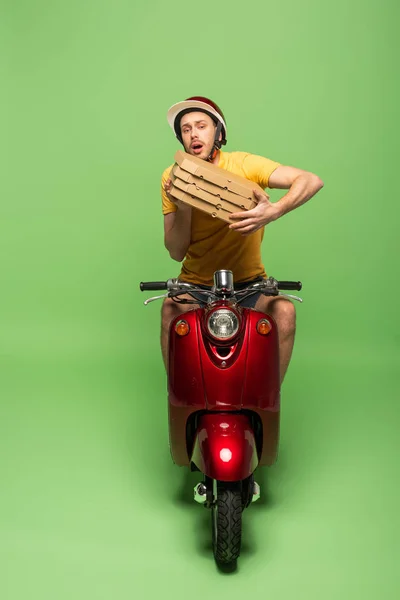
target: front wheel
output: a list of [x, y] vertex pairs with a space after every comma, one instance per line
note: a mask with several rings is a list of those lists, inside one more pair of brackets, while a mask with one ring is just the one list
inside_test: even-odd
[[225, 565], [234, 566], [240, 554], [241, 544], [243, 500], [242, 493], [240, 484], [234, 483], [219, 482], [214, 480], [214, 500], [211, 508], [212, 518], [213, 549], [216, 562], [221, 565]]

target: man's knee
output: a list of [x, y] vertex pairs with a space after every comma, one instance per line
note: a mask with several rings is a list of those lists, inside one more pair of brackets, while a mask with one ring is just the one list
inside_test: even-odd
[[271, 309], [271, 313], [273, 317], [277, 323], [279, 329], [283, 335], [292, 335], [295, 333], [296, 323], [296, 311], [295, 307], [291, 301], [284, 299], [277, 299], [272, 303]]
[[163, 303], [162, 308], [162, 325], [164, 329], [169, 327], [169, 325], [172, 319], [179, 314], [177, 305], [171, 298], [166, 298]]
[[188, 309], [186, 305], [182, 305], [176, 302], [170, 298], [166, 298], [163, 303], [161, 314], [162, 314], [162, 326], [164, 330], [168, 330], [170, 324], [173, 319], [187, 311]]

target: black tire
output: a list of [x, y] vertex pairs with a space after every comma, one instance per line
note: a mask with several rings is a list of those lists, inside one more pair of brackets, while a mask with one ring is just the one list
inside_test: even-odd
[[217, 482], [217, 498], [213, 504], [211, 512], [212, 516], [212, 531], [214, 556], [217, 564], [227, 566], [234, 567], [240, 554], [241, 544], [243, 502], [241, 486], [237, 484], [229, 484], [221, 482]]

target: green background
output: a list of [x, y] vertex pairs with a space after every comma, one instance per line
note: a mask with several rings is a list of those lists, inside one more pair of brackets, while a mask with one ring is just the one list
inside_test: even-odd
[[[395, 2], [346, 1], [216, 2], [173, 2], [9, 0], [3, 3], [1, 23], [2, 118], [0, 351], [1, 357], [0, 454], [1, 468], [0, 521], [0, 595], [3, 600], [37, 599], [186, 598], [194, 594], [241, 598], [249, 594], [277, 599], [397, 598], [399, 592], [398, 377], [400, 336], [397, 328], [398, 268], [396, 131], [399, 96], [395, 82], [398, 8]], [[310, 203], [268, 226], [262, 251], [268, 273], [280, 279], [301, 279], [304, 287], [294, 355], [282, 392], [282, 434], [277, 465], [258, 475], [264, 497], [244, 514], [244, 543], [237, 574], [219, 574], [211, 558], [209, 514], [190, 499], [197, 479], [171, 463], [167, 441], [166, 382], [158, 342], [160, 303], [144, 308], [138, 282], [176, 277], [179, 267], [164, 250], [159, 190], [161, 172], [171, 163], [178, 145], [165, 120], [168, 106], [195, 93], [212, 97], [223, 109], [228, 123], [228, 150], [244, 150], [317, 173], [326, 185]], [[272, 201], [283, 194], [274, 190]]]

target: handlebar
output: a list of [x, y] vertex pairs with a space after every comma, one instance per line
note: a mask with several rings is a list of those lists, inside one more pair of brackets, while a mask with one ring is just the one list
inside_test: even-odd
[[[235, 295], [238, 305], [247, 297], [259, 292], [267, 296], [281, 296], [300, 301], [303, 301], [296, 296], [282, 294], [279, 290], [302, 290], [302, 283], [298, 281], [278, 281], [272, 277], [268, 277], [270, 278], [259, 281], [239, 290], [234, 290], [228, 295], [217, 293], [214, 289], [210, 290], [206, 290], [190, 283], [179, 281], [179, 279], [170, 279], [166, 281], [150, 282], [141, 282], [140, 287], [141, 291], [153, 291], [168, 290], [164, 295], [151, 298], [145, 301], [146, 305], [152, 301], [168, 297], [174, 298], [177, 302], [180, 295], [187, 293], [194, 299], [193, 300], [181, 299], [179, 303], [206, 304], [210, 298], [217, 299], [221, 297], [226, 299]], [[199, 300], [198, 297], [193, 295], [195, 293], [204, 295], [204, 301]]]
[[283, 290], [295, 290], [300, 291], [302, 288], [302, 284], [300, 281], [296, 282], [292, 281], [278, 281], [278, 289]]
[[[140, 282], [140, 291], [156, 291], [165, 290], [169, 289], [169, 281], [160, 281], [156, 282]], [[276, 281], [278, 290], [295, 290], [300, 291], [302, 288], [302, 283], [299, 281]]]
[[157, 282], [141, 282], [140, 285], [140, 290], [143, 291], [152, 291], [167, 290], [168, 288], [168, 282], [166, 281], [161, 281]]

